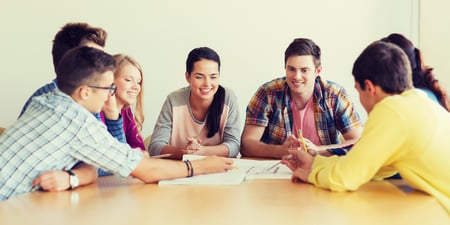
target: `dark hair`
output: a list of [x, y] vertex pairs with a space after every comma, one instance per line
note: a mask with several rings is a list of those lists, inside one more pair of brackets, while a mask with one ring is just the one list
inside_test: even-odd
[[412, 70], [412, 75], [413, 83], [414, 87], [427, 89], [431, 91], [437, 98], [442, 105], [450, 112], [450, 101], [445, 91], [440, 85], [438, 81], [432, 72], [433, 68], [424, 66], [422, 60], [420, 50], [414, 47], [413, 43], [404, 36], [397, 33], [393, 33], [388, 36], [380, 40], [382, 41], [392, 43], [398, 46], [405, 52], [409, 59]]
[[114, 72], [116, 67], [114, 57], [101, 50], [85, 46], [81, 46], [70, 50], [64, 55], [56, 69], [58, 88], [63, 92], [70, 95], [79, 87], [88, 83], [97, 78], [104, 73], [108, 71]]
[[359, 56], [354, 63], [352, 72], [356, 82], [358, 82], [363, 91], [365, 88], [365, 80], [370, 80], [373, 84], [381, 87], [383, 91], [389, 94], [399, 94], [408, 89], [413, 88], [412, 81], [411, 68], [406, 54], [396, 45], [380, 41], [376, 41], [367, 47]]
[[73, 48], [80, 46], [84, 41], [90, 41], [104, 48], [107, 36], [107, 32], [101, 28], [93, 27], [86, 23], [68, 23], [61, 28], [59, 32], [55, 36], [53, 42], [52, 50], [53, 64], [56, 72], [56, 68], [61, 59], [67, 51]]
[[[220, 84], [218, 89], [214, 96], [212, 103], [208, 110], [206, 121], [206, 127], [208, 128], [208, 132], [207, 137], [209, 138], [219, 131], [220, 125], [220, 121], [222, 114], [223, 109], [225, 100], [225, 90]], [[186, 63], [186, 71], [190, 77], [192, 70], [193, 72], [194, 63], [203, 59], [211, 60], [217, 63], [219, 71], [220, 73], [220, 67], [221, 65], [219, 56], [214, 50], [207, 47], [199, 47], [201, 48], [196, 48], [190, 51], [187, 58]]]
[[321, 52], [320, 47], [315, 44], [312, 40], [304, 38], [295, 38], [290, 44], [285, 51], [285, 56], [284, 61], [286, 65], [286, 63], [288, 58], [292, 56], [312, 55], [315, 66], [317, 67], [321, 65]]

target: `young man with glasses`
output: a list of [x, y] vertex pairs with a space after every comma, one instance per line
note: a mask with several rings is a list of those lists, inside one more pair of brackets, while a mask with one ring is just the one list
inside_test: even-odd
[[[107, 132], [105, 125], [90, 114], [100, 112], [104, 104], [115, 91], [114, 79], [115, 61], [112, 56], [98, 49], [83, 46], [68, 51], [62, 59], [56, 70], [58, 86], [53, 92], [33, 98], [30, 103], [28, 110], [10, 127], [0, 137], [0, 201], [28, 192], [43, 186], [51, 186], [51, 180], [47, 180], [42, 175], [43, 171], [54, 170], [63, 170], [71, 168], [80, 161], [113, 172], [122, 177], [133, 176], [147, 183], [155, 182], [164, 179], [170, 179], [202, 174], [221, 172], [232, 169], [233, 160], [213, 156], [200, 160], [184, 162], [150, 158], [141, 152], [133, 149], [127, 144], [121, 143]], [[71, 180], [70, 185], [83, 185], [91, 182], [80, 177], [80, 180]], [[68, 174], [74, 174], [69, 169]]]
[[[54, 37], [52, 49], [52, 58], [55, 71], [58, 64], [65, 53], [71, 49], [80, 46], [87, 46], [100, 49], [103, 49], [105, 45], [107, 37], [107, 32], [101, 28], [93, 27], [86, 23], [68, 23], [62, 27]], [[120, 141], [125, 143], [126, 141], [123, 129], [123, 121], [120, 114], [116, 109], [114, 99], [111, 99], [111, 101], [107, 102], [102, 110], [106, 118], [105, 123], [111, 135]], [[34, 97], [51, 92], [57, 88], [57, 82], [56, 79], [49, 83], [43, 86], [34, 92], [24, 105], [20, 114], [19, 117], [24, 113], [32, 99]], [[100, 115], [98, 113], [93, 114], [100, 120]]]
[[[52, 48], [52, 56], [54, 68], [55, 71], [63, 55], [69, 50], [79, 46], [87, 46], [95, 48], [104, 49], [107, 37], [107, 32], [101, 28], [91, 26], [86, 23], [66, 23], [57, 33], [54, 38]], [[110, 134], [121, 142], [126, 143], [126, 139], [123, 128], [123, 120], [115, 104], [115, 98], [110, 98], [104, 105], [102, 110], [105, 118], [104, 122]], [[53, 91], [58, 87], [56, 79], [51, 82], [43, 86], [34, 92], [24, 105], [20, 114], [19, 117], [21, 117], [28, 107], [33, 97], [39, 96]], [[47, 178], [55, 180], [59, 184], [64, 186], [59, 189], [66, 187], [68, 185], [67, 178], [70, 174], [53, 171], [54, 172], [49, 171]], [[100, 176], [111, 175], [111, 173], [100, 169], [97, 174]], [[101, 120], [100, 113], [94, 113], [93, 115], [99, 120]], [[82, 171], [74, 173], [83, 176], [84, 169], [79, 169]], [[85, 175], [91, 179], [96, 179], [88, 173]], [[76, 166], [83, 168], [87, 165], [81, 164]], [[77, 175], [73, 175], [74, 179], [78, 179]], [[79, 170], [77, 167], [75, 171]]]

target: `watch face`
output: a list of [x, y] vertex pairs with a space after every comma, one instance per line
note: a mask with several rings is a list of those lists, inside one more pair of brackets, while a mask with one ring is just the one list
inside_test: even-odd
[[74, 175], [70, 175], [70, 185], [72, 189], [76, 188], [77, 186], [78, 188], [79, 182], [78, 176], [72, 173]]

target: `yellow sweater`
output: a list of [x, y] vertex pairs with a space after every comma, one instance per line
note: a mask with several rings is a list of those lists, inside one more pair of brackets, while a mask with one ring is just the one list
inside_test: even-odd
[[361, 185], [376, 177], [386, 177], [392, 175], [398, 171], [404, 180], [415, 189], [421, 190], [435, 197], [450, 214], [450, 113], [434, 102], [428, 99], [425, 94], [418, 90], [408, 90], [401, 94], [388, 97], [376, 104], [370, 113], [360, 139], [345, 157], [331, 157], [327, 158], [318, 156], [314, 160], [311, 173], [307, 180], [317, 186], [335, 191], [356, 190]]

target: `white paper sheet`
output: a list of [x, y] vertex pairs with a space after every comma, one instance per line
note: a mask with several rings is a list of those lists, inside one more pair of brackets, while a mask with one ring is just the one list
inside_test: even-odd
[[[234, 185], [242, 183], [244, 180], [265, 179], [291, 179], [292, 171], [287, 167], [285, 165], [279, 164], [280, 160], [259, 160], [237, 159], [233, 159], [235, 164], [232, 164], [238, 168], [221, 173], [203, 175], [199, 175], [187, 178], [180, 178], [176, 179], [159, 181], [159, 185]], [[195, 160], [203, 158], [205, 156], [189, 155], [184, 155], [182, 160]]]

